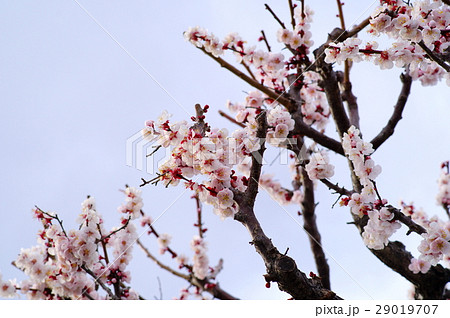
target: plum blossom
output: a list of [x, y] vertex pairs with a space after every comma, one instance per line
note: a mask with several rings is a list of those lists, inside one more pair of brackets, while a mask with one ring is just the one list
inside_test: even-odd
[[334, 166], [329, 163], [329, 158], [327, 153], [323, 151], [319, 151], [312, 154], [308, 163], [305, 168], [307, 172], [310, 179], [314, 180], [331, 178], [334, 174]]
[[4, 281], [3, 282], [1, 272], [0, 275], [0, 297], [9, 298], [16, 296], [16, 290], [15, 281], [10, 280], [6, 281]]
[[431, 267], [431, 264], [428, 262], [422, 259], [418, 259], [414, 258], [411, 260], [411, 264], [408, 267], [408, 269], [412, 271], [414, 274], [418, 274], [419, 272], [424, 274], [428, 272], [428, 271]]
[[362, 234], [363, 240], [367, 247], [374, 249], [382, 249], [389, 243], [389, 237], [401, 227], [400, 223], [394, 219], [393, 213], [385, 206], [387, 202], [386, 200], [376, 200], [376, 191], [374, 181], [381, 171], [381, 167], [375, 164], [370, 155], [373, 151], [372, 145], [362, 140], [359, 130], [352, 125], [342, 138], [342, 144], [346, 155], [353, 164], [354, 171], [360, 182], [363, 187], [360, 193], [353, 193], [350, 198], [347, 198], [344, 204], [350, 207], [352, 213], [360, 217], [367, 215], [369, 219]]
[[137, 189], [133, 187], [127, 187], [123, 192], [125, 193], [126, 197], [126, 202], [119, 207], [118, 210], [121, 213], [127, 214], [131, 219], [135, 219], [139, 217], [140, 215], [141, 208], [143, 207], [143, 204], [141, 196], [142, 191]]
[[172, 237], [172, 236], [166, 233], [162, 233], [164, 234], [160, 234], [157, 240], [160, 250], [160, 254], [164, 254], [164, 253], [167, 249], [171, 241]]
[[233, 195], [232, 191], [226, 188], [222, 190], [217, 194], [218, 204], [220, 208], [227, 208], [232, 206], [233, 204]]
[[193, 261], [193, 272], [196, 277], [200, 279], [204, 279], [208, 276], [209, 270], [209, 259], [207, 255], [207, 247], [206, 243], [203, 238], [198, 236], [194, 236], [191, 242], [191, 248], [194, 252]]

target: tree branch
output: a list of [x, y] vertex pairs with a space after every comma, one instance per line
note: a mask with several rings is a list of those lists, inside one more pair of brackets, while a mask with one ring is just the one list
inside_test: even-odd
[[275, 100], [286, 107], [288, 110], [292, 107], [291, 105], [291, 101], [287, 98], [283, 96], [278, 94], [271, 89], [259, 83], [236, 68], [221, 58], [215, 56], [208, 52], [203, 48], [198, 48], [203, 52], [214, 60], [218, 63], [223, 67], [227, 69], [238, 77], [245, 81], [250, 85], [259, 90], [265, 94], [272, 99]]
[[[344, 78], [344, 82], [343, 84], [344, 88], [343, 97], [346, 102], [347, 102], [347, 106], [350, 119], [350, 124], [356, 126], [354, 127], [359, 128], [359, 121], [360, 121], [358, 108], [357, 99], [355, 95], [353, 94], [352, 89], [352, 85], [349, 79], [345, 80]], [[349, 77], [349, 72], [350, 68], [348, 65], [347, 77]]]
[[357, 34], [370, 24], [370, 21], [371, 17], [368, 17], [359, 24], [355, 26], [350, 30], [346, 32], [345, 36], [346, 36], [343, 40], [339, 39], [340, 40], [342, 41], [348, 38], [355, 36]]
[[[443, 295], [445, 286], [450, 280], [450, 270], [442, 267], [441, 265], [432, 266], [430, 270], [425, 274], [415, 274], [408, 268], [413, 257], [410, 252], [406, 250], [405, 246], [401, 242], [395, 241], [393, 242], [389, 242], [384, 249], [380, 250], [369, 249], [375, 256], [387, 266], [402, 276], [416, 286], [416, 290], [421, 294], [424, 299], [443, 299]], [[364, 228], [368, 221], [367, 215], [361, 218], [352, 214], [356, 226], [361, 234], [364, 230]]]
[[296, 25], [294, 14], [294, 6], [292, 2], [292, 0], [288, 0], [290, 12], [291, 20], [292, 29], [294, 30]]
[[219, 111], [218, 110], [220, 116], [224, 117], [233, 123], [243, 128], [245, 128], [245, 125], [242, 123], [237, 121], [232, 117], [224, 112], [220, 110]]
[[302, 209], [302, 214], [304, 222], [304, 230], [308, 233], [311, 249], [313, 253], [317, 269], [323, 285], [325, 288], [330, 289], [330, 270], [321, 242], [321, 236], [316, 223], [315, 207], [314, 184], [303, 167], [299, 167], [302, 177], [304, 189], [304, 197], [301, 203]]
[[[279, 289], [288, 293], [295, 299], [342, 299], [333, 292], [323, 287], [319, 279], [308, 279], [305, 274], [298, 269], [294, 260], [288, 256], [280, 253], [269, 238], [265, 234], [253, 210], [256, 197], [258, 190], [258, 186], [261, 170], [262, 160], [265, 149], [263, 142], [260, 149], [253, 155], [248, 187], [244, 193], [236, 191], [234, 197], [239, 206], [239, 211], [236, 213], [234, 218], [246, 227], [252, 239], [251, 244], [255, 246], [256, 251], [260, 254], [266, 266], [267, 274], [264, 275], [267, 282], [277, 282]], [[264, 111], [257, 118], [258, 127], [257, 136], [262, 141], [265, 136], [267, 128], [266, 115]]]
[[280, 25], [283, 29], [286, 29], [285, 25], [278, 17], [270, 7], [269, 5], [265, 4], [265, 6], [266, 10], [267, 10], [271, 13], [274, 18]]
[[265, 43], [269, 53], [270, 51], [271, 53], [271, 48], [269, 44], [266, 36], [264, 30], [261, 30], [262, 36], [262, 38]]
[[411, 218], [411, 217], [407, 216], [398, 209], [394, 207], [389, 205], [390, 206], [387, 206], [389, 211], [394, 214], [394, 220], [397, 220], [407, 226], [409, 229], [406, 235], [408, 235], [412, 232], [415, 232], [420, 235], [426, 233], [427, 233], [426, 229], [424, 228], [420, 225], [414, 222]]
[[411, 76], [407, 73], [403, 73], [400, 78], [403, 84], [401, 91], [396, 104], [394, 108], [394, 111], [389, 120], [387, 124], [380, 132], [371, 142], [375, 151], [377, 149], [394, 133], [395, 128], [397, 124], [402, 118], [402, 114], [410, 93], [412, 81]]
[[[211, 294], [216, 298], [226, 300], [237, 300], [237, 298], [231, 295], [222, 289], [216, 284], [212, 284], [207, 280], [201, 280], [197, 279], [194, 275], [187, 275], [177, 271], [159, 261], [155, 256], [151, 254], [149, 250], [145, 247], [139, 239], [135, 242], [139, 245], [146, 255], [149, 258], [155, 262], [158, 266], [174, 275], [183, 279], [196, 286], [202, 290], [204, 290]], [[211, 286], [205, 289], [205, 285]]]
[[197, 219], [197, 223], [194, 225], [198, 227], [199, 237], [202, 238], [203, 238], [203, 234], [206, 230], [207, 229], [203, 229], [202, 216], [202, 210], [201, 203], [199, 197], [197, 192], [193, 197], [195, 199], [196, 203]]
[[338, 184], [334, 184], [327, 179], [320, 179], [321, 182], [327, 186], [330, 190], [334, 190], [337, 193], [341, 195], [349, 196], [349, 197], [355, 192], [347, 190], [343, 187], [338, 186]]
[[382, 262], [393, 270], [401, 275], [416, 286], [416, 290], [422, 295], [423, 299], [443, 299], [443, 294], [445, 290], [445, 286], [450, 280], [450, 270], [444, 268], [440, 265], [434, 266], [425, 274], [420, 273], [416, 274], [409, 270], [408, 267], [413, 257], [405, 248], [405, 247], [401, 242], [395, 241], [396, 242], [391, 242], [382, 250], [370, 250], [374, 255], [379, 258]]
[[323, 53], [327, 45], [322, 45], [320, 48], [314, 51], [314, 54], [316, 58], [316, 64], [315, 62], [316, 71], [322, 76], [322, 80], [319, 84], [325, 91], [330, 108], [331, 113], [335, 122], [338, 134], [342, 138], [343, 134], [348, 131], [350, 126], [350, 122], [345, 110], [341, 96], [337, 77], [336, 73], [333, 69], [331, 64], [329, 64], [324, 61], [325, 55]]
[[99, 284], [107, 293], [111, 299], [117, 300], [120, 299], [120, 298], [112, 293], [111, 289], [106, 286], [93, 272], [84, 265], [82, 265], [81, 268], [88, 274], [93, 277], [95, 282]]
[[345, 156], [344, 150], [343, 149], [341, 143], [332, 138], [329, 137], [313, 128], [305, 123], [304, 122], [300, 114], [298, 112], [291, 114], [295, 122], [295, 126], [293, 132], [292, 130], [292, 135], [298, 135], [298, 134], [306, 136], [310, 138], [319, 144], [331, 150], [340, 155]]
[[442, 59], [427, 47], [423, 41], [422, 39], [421, 41], [417, 43], [421, 48], [425, 51], [428, 58], [435, 62], [443, 68], [448, 72], [450, 72], [450, 65], [446, 64]]
[[189, 275], [184, 274], [175, 270], [159, 261], [156, 257], [152, 255], [148, 249], [147, 249], [140, 240], [141, 239], [137, 239], [136, 242], [139, 247], [143, 250], [147, 257], [153, 260], [158, 266], [176, 276], [184, 279], [188, 281], [190, 280], [190, 279]]

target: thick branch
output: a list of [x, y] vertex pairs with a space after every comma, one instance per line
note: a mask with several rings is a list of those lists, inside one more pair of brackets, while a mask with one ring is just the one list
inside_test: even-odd
[[322, 45], [321, 47], [314, 52], [316, 58], [316, 62], [315, 64], [317, 72], [322, 76], [322, 81], [319, 83], [324, 90], [326, 94], [330, 109], [337, 128], [338, 133], [341, 138], [345, 132], [347, 132], [350, 126], [350, 122], [345, 110], [341, 96], [337, 77], [336, 73], [333, 69], [331, 64], [326, 63], [324, 60], [325, 56], [324, 52], [326, 45]]
[[[425, 299], [443, 299], [444, 286], [450, 281], [450, 270], [444, 268], [440, 265], [434, 266], [425, 274], [415, 274], [407, 268], [410, 264], [413, 257], [410, 252], [406, 250], [405, 246], [399, 241], [389, 242], [383, 250], [377, 250], [369, 249], [375, 256], [387, 266], [402, 276], [416, 286], [417, 290], [422, 296]], [[354, 215], [352, 215], [356, 226], [361, 234], [364, 230], [364, 227], [367, 223], [368, 217], [359, 218]]]
[[303, 167], [300, 168], [304, 187], [304, 197], [301, 204], [302, 208], [302, 214], [304, 222], [304, 230], [308, 233], [311, 249], [313, 253], [317, 269], [323, 285], [325, 288], [330, 289], [330, 269], [321, 244], [321, 236], [318, 229], [316, 221], [315, 208], [314, 184]]
[[380, 132], [375, 138], [373, 138], [371, 142], [375, 150], [381, 146], [394, 132], [397, 123], [401, 120], [403, 111], [409, 96], [411, 88], [412, 80], [411, 76], [407, 73], [401, 75], [400, 79], [401, 78], [403, 85], [392, 115], [387, 124]]
[[345, 72], [343, 73], [339, 71], [336, 72], [338, 79], [342, 86], [342, 98], [347, 104], [347, 108], [349, 116], [350, 124], [358, 128], [359, 128], [359, 122], [360, 120], [357, 99], [352, 90], [352, 84], [350, 80], [350, 73], [351, 65], [346, 59], [345, 68]]
[[443, 294], [445, 290], [445, 286], [450, 280], [450, 270], [444, 268], [440, 265], [434, 266], [425, 274], [415, 274], [407, 268], [411, 262], [412, 256], [406, 249], [404, 245], [400, 242], [396, 241], [395, 242], [391, 242], [382, 250], [371, 250], [373, 254], [379, 258], [382, 262], [393, 270], [401, 275], [416, 286], [417, 290], [424, 299], [443, 299]]
[[344, 90], [343, 97], [347, 103], [348, 110], [350, 119], [350, 124], [358, 128], [359, 128], [359, 121], [360, 121], [358, 108], [357, 99], [355, 95], [353, 94], [352, 90], [352, 86], [351, 82], [348, 80], [344, 82]]
[[[256, 251], [260, 254], [265, 264], [267, 272], [265, 278], [268, 283], [277, 282], [279, 289], [288, 293], [295, 299], [341, 299], [335, 293], [323, 287], [319, 279], [308, 279], [305, 274], [298, 269], [294, 260], [288, 256], [280, 253], [269, 238], [265, 234], [253, 210], [254, 205], [258, 189], [258, 185], [261, 172], [262, 160], [265, 149], [264, 144], [261, 144], [261, 148], [253, 154], [249, 182], [247, 189], [244, 193], [240, 192], [235, 192], [234, 198], [239, 206], [239, 211], [235, 215], [235, 219], [244, 225], [247, 229], [252, 239], [251, 244], [255, 246]], [[257, 119], [258, 126], [257, 137], [264, 138], [266, 133], [267, 125], [265, 113], [263, 111]]]
[[292, 114], [292, 118], [293, 118], [295, 122], [295, 126], [292, 132], [293, 135], [298, 135], [298, 134], [306, 136], [310, 138], [319, 144], [343, 156], [345, 156], [341, 143], [332, 138], [329, 137], [306, 124], [298, 112]]
[[275, 100], [289, 109], [290, 109], [291, 105], [291, 101], [283, 96], [278, 94], [271, 89], [259, 83], [236, 68], [221, 58], [220, 57], [216, 57], [202, 48], [199, 49], [213, 59], [223, 67], [227, 69], [234, 74], [246, 82], [250, 85], [259, 90], [271, 98]]

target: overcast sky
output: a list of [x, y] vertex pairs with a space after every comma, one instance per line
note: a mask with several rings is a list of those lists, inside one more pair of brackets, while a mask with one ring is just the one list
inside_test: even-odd
[[[116, 210], [124, 199], [119, 190], [127, 184], [137, 187], [146, 173], [126, 165], [126, 140], [141, 129], [145, 120], [155, 118], [164, 108], [173, 114], [174, 120], [189, 119], [195, 103], [211, 105], [207, 119], [212, 127], [226, 127], [231, 131], [237, 128], [216, 114], [218, 110], [226, 110], [226, 100], [243, 101], [250, 88], [183, 39], [182, 33], [190, 26], [201, 25], [222, 38], [229, 32], [238, 31], [249, 44], [256, 44], [261, 30], [265, 30], [273, 47], [280, 47], [275, 36], [278, 26], [260, 1], [85, 1], [16, 1], [0, 0], [0, 94], [1, 98], [0, 139], [2, 148], [0, 194], [0, 271], [4, 278], [25, 277], [11, 265], [21, 248], [34, 246], [39, 223], [30, 216], [35, 204], [43, 210], [57, 212], [64, 221], [67, 228], [73, 228], [83, 200], [89, 195], [96, 197], [98, 211], [104, 216], [107, 229], [117, 225], [120, 217]], [[384, 168], [377, 182], [383, 196], [396, 206], [401, 199], [424, 208], [431, 215], [445, 216], [435, 202], [440, 162], [450, 159], [448, 119], [450, 92], [445, 84], [425, 88], [414, 82], [410, 100], [395, 134], [372, 158]], [[345, 224], [351, 220], [349, 209], [330, 207], [337, 198], [318, 184], [318, 223], [331, 269], [331, 288], [342, 297], [349, 299], [405, 299], [409, 283], [379, 262], [364, 246], [355, 227]], [[264, 288], [264, 264], [249, 242], [250, 238], [244, 227], [231, 219], [222, 221], [206, 206], [204, 214], [212, 266], [224, 257], [224, 269], [217, 279], [223, 288], [237, 297], [248, 299], [287, 299], [289, 295], [279, 292], [274, 284], [271, 289]], [[361, 125], [364, 136], [368, 141], [385, 125], [400, 90], [399, 69], [381, 71], [374, 65], [358, 64], [353, 66], [352, 79], [361, 110]], [[195, 203], [182, 188], [147, 187], [143, 189], [144, 211], [155, 218], [161, 215], [155, 225], [157, 231], [173, 235], [173, 250], [190, 255], [189, 241], [195, 233]], [[281, 251], [287, 250], [303, 272], [316, 271], [301, 218], [296, 216], [298, 207], [281, 207], [261, 190], [255, 210], [267, 234]], [[131, 286], [148, 299], [159, 296], [158, 277], [165, 300], [176, 296], [187, 283], [166, 273], [144, 257], [139, 248], [135, 246]], [[325, 40], [328, 32], [338, 25], [335, 1], [311, 1], [315, 14], [312, 30], [315, 47]], [[357, 23], [368, 16], [378, 1], [347, 1], [344, 10], [348, 26]], [[346, 162], [331, 155], [337, 167], [333, 181], [350, 187]], [[278, 173], [278, 179], [287, 187], [290, 183], [288, 166], [264, 166], [264, 171]], [[288, 22], [287, 1], [266, 1]], [[153, 237], [143, 239], [152, 251], [157, 251], [156, 241]], [[408, 238], [409, 248], [416, 256], [417, 238]], [[165, 263], [176, 266], [167, 254], [160, 258]], [[402, 228], [396, 238], [403, 239], [406, 231]], [[331, 123], [326, 132], [336, 137]]]

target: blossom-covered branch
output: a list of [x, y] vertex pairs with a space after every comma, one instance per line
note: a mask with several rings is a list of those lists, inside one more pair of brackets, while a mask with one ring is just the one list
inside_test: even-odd
[[[244, 193], [237, 193], [235, 196], [239, 206], [239, 211], [235, 214], [235, 219], [243, 224], [248, 230], [251, 236], [253, 245], [264, 261], [267, 271], [265, 278], [268, 283], [277, 282], [279, 289], [288, 293], [295, 299], [341, 299], [335, 293], [323, 287], [320, 282], [312, 279], [308, 279], [305, 274], [298, 269], [294, 260], [288, 256], [281, 254], [266, 235], [263, 230], [257, 218], [253, 209], [258, 191], [259, 181], [261, 170], [261, 163], [260, 158], [262, 158], [265, 150], [264, 144], [261, 145], [257, 155], [252, 157], [252, 163], [248, 188]], [[258, 124], [257, 137], [263, 137], [266, 133], [267, 126], [265, 113], [261, 113], [257, 120]]]

